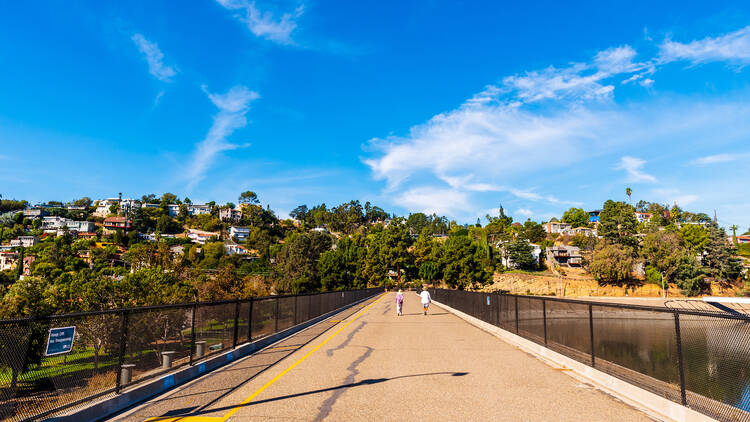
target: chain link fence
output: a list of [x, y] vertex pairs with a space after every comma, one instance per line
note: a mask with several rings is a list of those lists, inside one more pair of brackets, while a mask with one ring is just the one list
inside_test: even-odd
[[606, 303], [554, 298], [435, 289], [430, 294], [437, 301], [551, 349], [573, 359], [721, 421], [750, 422], [750, 314]]
[[117, 395], [120, 390], [187, 365], [192, 365], [244, 343], [260, 339], [374, 295], [382, 288], [287, 296], [274, 296], [237, 300], [147, 307], [0, 321], [0, 419], [12, 421], [40, 420], [85, 404], [94, 399]]

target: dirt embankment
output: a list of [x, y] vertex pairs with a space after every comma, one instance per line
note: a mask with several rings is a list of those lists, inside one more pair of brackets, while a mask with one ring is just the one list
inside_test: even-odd
[[[558, 277], [551, 273], [528, 274], [524, 273], [495, 273], [493, 279], [493, 284], [483, 287], [482, 291], [492, 292], [500, 290], [504, 290], [514, 294], [521, 294], [581, 297], [585, 296], [640, 297], [662, 297], [662, 290], [660, 286], [652, 284], [642, 284], [630, 286], [601, 285], [584, 271], [576, 269], [565, 269], [566, 273], [564, 277]], [[733, 289], [728, 289], [716, 284], [712, 284], [710, 295], [715, 296], [736, 296], [737, 292]], [[675, 285], [670, 285], [667, 293], [670, 298], [685, 297]]]

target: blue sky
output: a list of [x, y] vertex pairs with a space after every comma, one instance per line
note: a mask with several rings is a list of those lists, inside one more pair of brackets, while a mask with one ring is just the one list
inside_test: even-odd
[[594, 209], [607, 199], [625, 199], [625, 186], [633, 188], [633, 201], [645, 199], [712, 214], [715, 208], [723, 225], [750, 226], [750, 188], [744, 176], [750, 156], [750, 6], [741, 2], [639, 2], [625, 6], [613, 2], [510, 4], [495, 2], [357, 2], [209, 0], [183, 3], [131, 2], [47, 2], [43, 4], [6, 3], [0, 15], [0, 190], [3, 196], [39, 201], [170, 192], [196, 200], [236, 201], [239, 192], [251, 189], [283, 216], [298, 204], [336, 204], [353, 199], [375, 202], [392, 212], [424, 211], [445, 214], [462, 222], [471, 222], [502, 205], [518, 220], [546, 220], [572, 206]]

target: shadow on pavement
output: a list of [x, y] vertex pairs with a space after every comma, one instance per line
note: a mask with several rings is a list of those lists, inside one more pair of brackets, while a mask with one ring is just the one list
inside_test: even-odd
[[[388, 378], [383, 378], [367, 379], [357, 382], [344, 384], [332, 387], [293, 394], [255, 401], [245, 404], [240, 404], [221, 407], [220, 408], [208, 409], [190, 413], [194, 409], [177, 409], [169, 412], [161, 417], [152, 418], [149, 420], [155, 422], [160, 420], [177, 416], [198, 416], [202, 414], [219, 412], [220, 411], [227, 411], [239, 407], [244, 407], [294, 398], [315, 394], [343, 389], [376, 384], [399, 379], [406, 378], [440, 375], [448, 375], [456, 377], [468, 375], [468, 372], [434, 372], [420, 374], [406, 375]], [[186, 411], [185, 413], [175, 413], [181, 410]]]

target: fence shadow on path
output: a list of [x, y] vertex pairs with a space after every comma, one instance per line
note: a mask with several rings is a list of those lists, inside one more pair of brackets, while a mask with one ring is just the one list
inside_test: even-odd
[[[438, 372], [406, 375], [388, 378], [381, 378], [367, 379], [352, 383], [343, 384], [331, 387], [314, 390], [260, 400], [252, 401], [245, 404], [239, 404], [226, 406], [218, 408], [195, 411], [185, 409], [173, 410], [161, 417], [151, 418], [150, 422], [158, 422], [159, 420], [173, 418], [176, 416], [199, 416], [205, 414], [231, 410], [239, 407], [243, 408], [255, 405], [291, 399], [316, 394], [363, 386], [378, 384], [385, 382], [408, 378], [441, 375], [448, 375], [456, 377], [469, 375], [469, 372], [455, 372], [446, 371], [442, 372]], [[181, 410], [186, 411], [186, 413], [175, 413]]]

